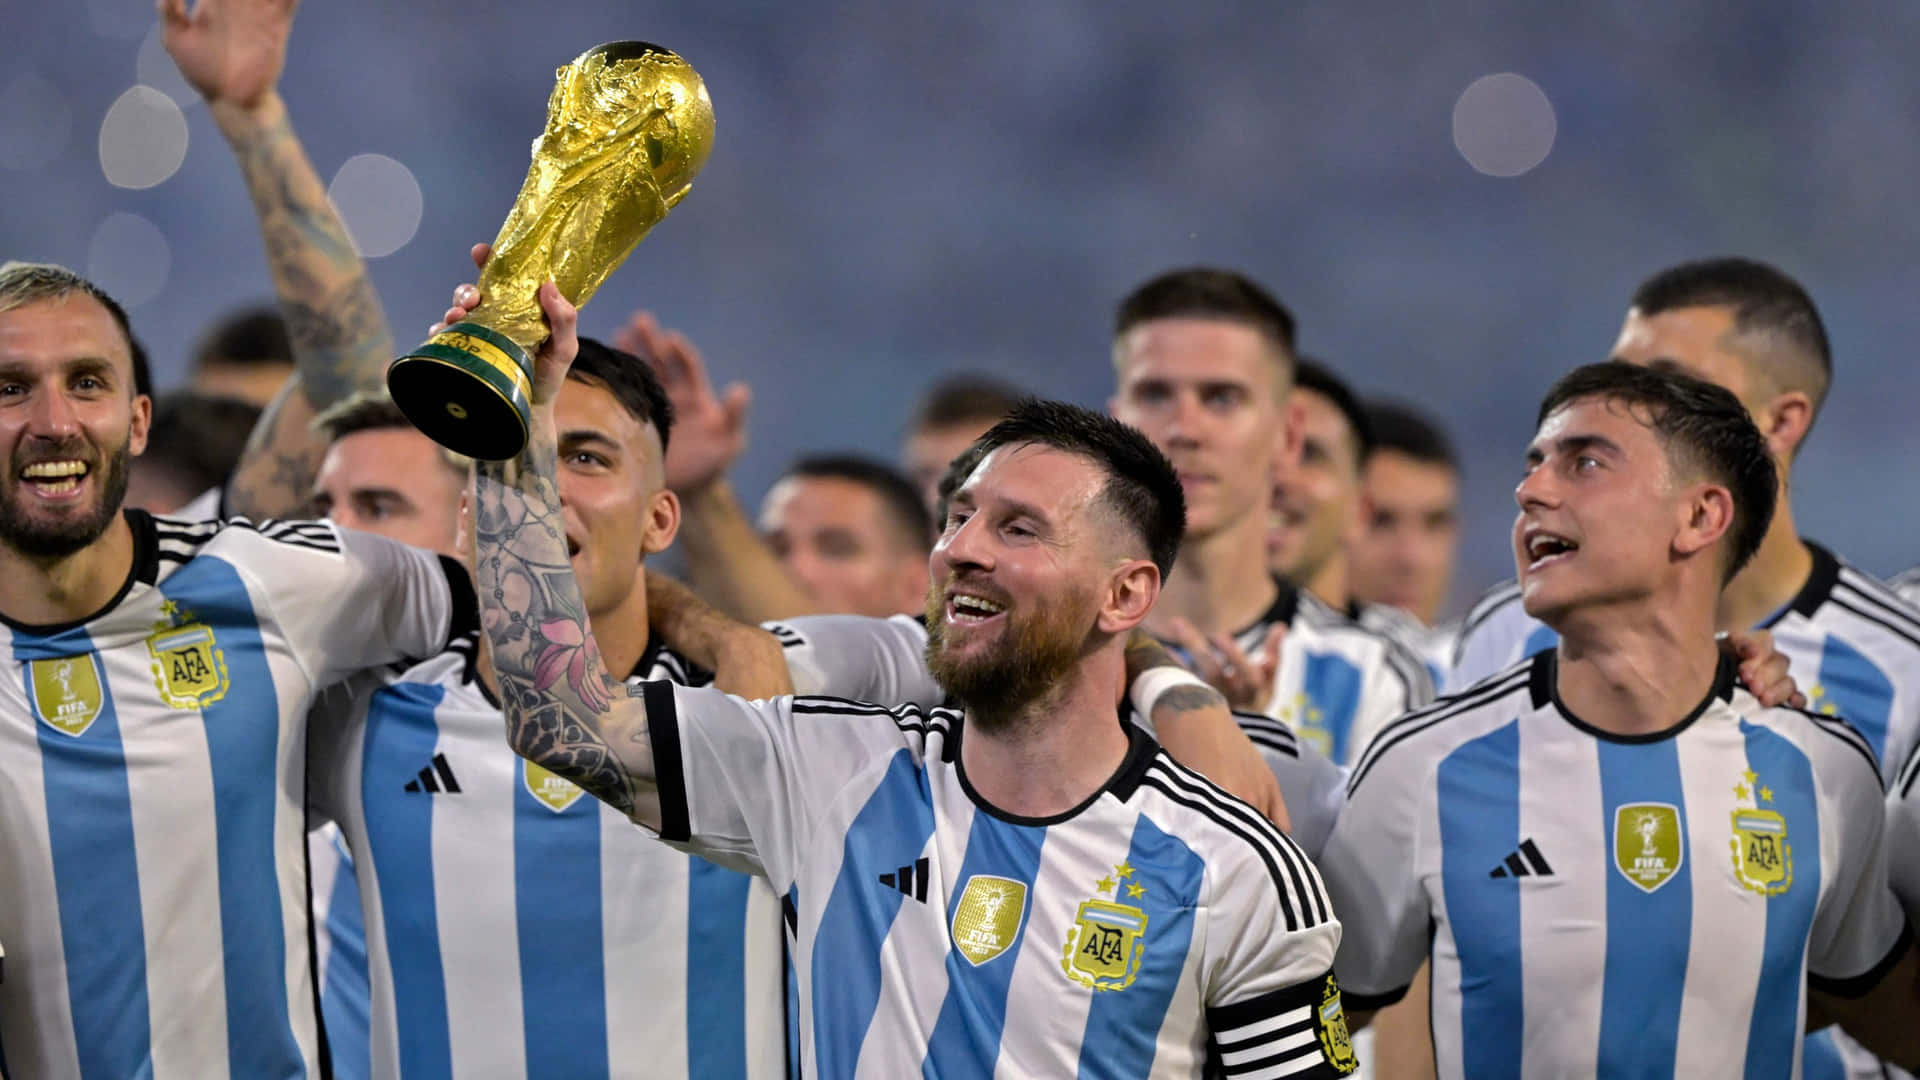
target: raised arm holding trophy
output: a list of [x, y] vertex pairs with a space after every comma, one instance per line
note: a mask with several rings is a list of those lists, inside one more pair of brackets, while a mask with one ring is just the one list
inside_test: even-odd
[[548, 334], [535, 292], [551, 279], [570, 303], [579, 307], [683, 196], [711, 152], [713, 110], [702, 78], [680, 56], [650, 43], [623, 40], [594, 47], [560, 70], [549, 104], [547, 125], [533, 147], [533, 164], [479, 279], [487, 309], [442, 330], [388, 367], [388, 388], [395, 402], [417, 428], [443, 446], [475, 458], [498, 461], [516, 456], [528, 441], [531, 353]]

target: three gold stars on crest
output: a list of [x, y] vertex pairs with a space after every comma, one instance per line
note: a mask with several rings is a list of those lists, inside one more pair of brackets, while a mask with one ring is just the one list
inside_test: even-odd
[[[1134, 868], [1124, 861], [1114, 867], [1114, 876], [1106, 877], [1096, 883], [1098, 890], [1112, 894], [1118, 899], [1118, 894], [1114, 891], [1118, 885], [1134, 874]], [[1138, 899], [1144, 896], [1144, 886], [1126, 881], [1127, 898]]]
[[1769, 802], [1773, 800], [1771, 789], [1765, 786], [1758, 786], [1758, 776], [1752, 769], [1748, 769], [1743, 772], [1743, 782], [1735, 787], [1736, 796], [1743, 800], [1751, 798], [1751, 791], [1757, 786], [1759, 801]]

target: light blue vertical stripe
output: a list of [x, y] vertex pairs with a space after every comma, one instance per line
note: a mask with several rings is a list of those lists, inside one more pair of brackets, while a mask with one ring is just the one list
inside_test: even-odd
[[[523, 782], [514, 786], [515, 896], [527, 1078], [564, 1080], [609, 1074], [600, 828], [601, 802], [584, 792], [560, 814], [532, 795]], [[525, 774], [516, 760], [515, 774]]]
[[[1148, 922], [1141, 942], [1135, 947], [1144, 949], [1134, 984], [1121, 991], [1094, 993], [1082, 1041], [1077, 1075], [1084, 1080], [1097, 1077], [1124, 1080], [1151, 1077], [1160, 1031], [1183, 972], [1192, 943], [1195, 906], [1199, 898], [1206, 863], [1187, 844], [1165, 832], [1144, 816], [1137, 820], [1126, 861], [1134, 873], [1116, 881], [1115, 900], [1144, 910]], [[1137, 898], [1130, 893], [1129, 885], [1144, 890]]]
[[[144, 928], [134, 844], [130, 793], [114, 695], [96, 654], [92, 655], [102, 695], [97, 718], [78, 737], [66, 735], [37, 718], [35, 724], [43, 773], [49, 836], [70, 1005], [82, 1078], [97, 1080], [143, 1075], [148, 1071], [151, 1039]], [[56, 639], [35, 639], [16, 632], [13, 641], [16, 661], [90, 656], [91, 643], [82, 632], [69, 632]], [[38, 713], [30, 668], [23, 668], [27, 700]]]
[[1331, 757], [1336, 764], [1347, 765], [1352, 724], [1360, 700], [1361, 672], [1352, 662], [1337, 654], [1308, 653], [1301, 686], [1309, 700], [1308, 707], [1319, 712], [1317, 721], [1309, 715], [1295, 717], [1295, 722], [1320, 727], [1330, 738]]
[[230, 1070], [235, 1077], [284, 1077], [305, 1075], [305, 1063], [292, 1029], [291, 1008], [313, 1009], [315, 1000], [289, 1002], [285, 921], [296, 918], [304, 930], [311, 918], [309, 910], [286, 912], [279, 892], [275, 824], [279, 786], [264, 779], [277, 776], [281, 709], [254, 608], [243, 579], [227, 561], [203, 555], [190, 561], [161, 584], [161, 592], [195, 620], [212, 626], [229, 685], [224, 695], [201, 706], [213, 777], [218, 877]]
[[1530, 658], [1558, 645], [1559, 641], [1557, 633], [1544, 625], [1536, 625], [1524, 641], [1522, 654], [1514, 661]]
[[841, 869], [826, 902], [814, 939], [810, 961], [811, 1017], [814, 1030], [815, 1077], [829, 1078], [852, 1077], [881, 989], [880, 950], [905, 897], [896, 889], [880, 886], [876, 876], [919, 858], [934, 830], [931, 794], [925, 775], [907, 749], [895, 753], [882, 779], [845, 832]]
[[[1677, 1048], [1679, 1020], [1688, 970], [1693, 894], [1690, 878], [1698, 852], [1691, 847], [1676, 741], [1671, 738], [1639, 745], [1597, 740], [1606, 861], [1606, 942], [1597, 1066], [1600, 1076], [1671, 1077]], [[1681, 864], [1663, 884], [1647, 894], [1615, 866], [1617, 807], [1635, 803], [1659, 803], [1674, 807], [1680, 828]]]
[[[1766, 898], [1767, 914], [1761, 968], [1747, 1042], [1746, 1077], [1778, 1076], [1783, 1062], [1790, 1062], [1801, 1033], [1801, 995], [1805, 982], [1805, 954], [1820, 890], [1822, 867], [1819, 812], [1811, 763], [1800, 749], [1774, 732], [1743, 721], [1740, 726], [1745, 737], [1748, 766], [1765, 792], [1754, 792], [1759, 809], [1776, 811], [1785, 819], [1787, 852], [1793, 877], [1785, 892]], [[1770, 793], [1773, 800], [1758, 797]]]
[[338, 862], [328, 902], [326, 929], [329, 945], [328, 962], [324, 971], [321, 1004], [335, 1080], [368, 1080], [370, 1073], [370, 988], [363, 914], [353, 863], [336, 842], [329, 856]]
[[1517, 720], [1458, 747], [1439, 763], [1436, 778], [1444, 892], [1448, 925], [1459, 952], [1463, 1074], [1477, 1079], [1521, 1076], [1524, 1015], [1519, 893], [1513, 880], [1491, 880], [1487, 874], [1519, 843], [1519, 729]]
[[432, 759], [439, 737], [435, 713], [445, 693], [441, 686], [400, 682], [375, 692], [369, 705], [362, 758], [362, 802], [368, 841], [355, 872], [372, 874], [380, 900], [382, 927], [392, 981], [400, 1070], [406, 1080], [432, 1080], [452, 1076], [451, 1045], [437, 911], [433, 850], [433, 799], [446, 797], [404, 789]]
[[745, 1080], [747, 1073], [745, 1006], [747, 996], [745, 944], [748, 934], [757, 934], [760, 928], [747, 926], [751, 877], [717, 866], [698, 856], [688, 856], [688, 934], [685, 959], [688, 1028], [687, 1032], [688, 1076], [721, 1080]]
[[[1849, 1080], [1849, 1070], [1832, 1035], [1834, 1028], [1829, 1027], [1805, 1036], [1802, 1049], [1803, 1057], [1801, 1080]], [[1747, 1076], [1755, 1076], [1754, 1072], [1749, 1068]]]
[[1837, 637], [1829, 634], [1824, 640], [1818, 674], [1818, 684], [1823, 694], [1812, 706], [1824, 710], [1828, 706], [1864, 736], [1882, 763], [1883, 771], [1897, 767], [1898, 763], [1886, 763], [1885, 755], [1894, 689], [1885, 672], [1865, 656]]
[[954, 878], [943, 924], [950, 928], [968, 882], [977, 875], [988, 875], [1023, 883], [1022, 908], [1012, 937], [1001, 953], [976, 967], [958, 948], [950, 948], [945, 963], [948, 988], [929, 1040], [922, 1068], [922, 1076], [992, 1076], [999, 1051], [1007, 1004], [1007, 989], [1020, 951], [1033, 900], [1032, 890], [1047, 829], [1010, 824], [983, 812], [975, 812], [959, 872]]

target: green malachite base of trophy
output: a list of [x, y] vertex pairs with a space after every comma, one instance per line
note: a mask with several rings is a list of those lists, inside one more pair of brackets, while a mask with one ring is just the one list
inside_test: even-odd
[[515, 457], [529, 440], [531, 358], [512, 339], [476, 322], [455, 323], [390, 365], [387, 376], [391, 397], [415, 427], [441, 446], [476, 459], [498, 461]]

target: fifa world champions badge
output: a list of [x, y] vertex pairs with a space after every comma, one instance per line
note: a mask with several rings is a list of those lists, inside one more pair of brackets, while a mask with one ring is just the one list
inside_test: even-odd
[[1730, 841], [1734, 874], [1740, 885], [1764, 897], [1785, 893], [1793, 883], [1793, 868], [1787, 821], [1773, 806], [1773, 792], [1750, 767], [1735, 787], [1736, 798], [1747, 805], [1737, 805], [1731, 815], [1732, 834]]
[[55, 731], [76, 738], [84, 733], [101, 713], [103, 700], [102, 683], [97, 658], [91, 653], [79, 656], [29, 661], [30, 678], [35, 707], [40, 719]]
[[201, 708], [222, 699], [229, 689], [229, 679], [224, 657], [211, 628], [169, 599], [162, 604], [163, 619], [156, 623], [154, 632], [147, 638], [152, 670], [162, 700], [173, 709]]
[[1019, 937], [1026, 908], [1027, 887], [1024, 882], [993, 875], [976, 874], [969, 878], [956, 905], [950, 929], [954, 948], [974, 967], [986, 964], [1006, 952]]
[[1684, 862], [1686, 846], [1681, 815], [1677, 806], [1664, 803], [1627, 803], [1616, 808], [1614, 822], [1614, 862], [1619, 873], [1643, 892], [1653, 893], [1673, 878]]
[[1064, 945], [1062, 966], [1069, 979], [1096, 991], [1122, 990], [1134, 983], [1145, 949], [1144, 935], [1149, 918], [1141, 907], [1120, 901], [1144, 899], [1146, 888], [1133, 880], [1134, 868], [1124, 862], [1115, 866], [1113, 874], [1095, 883], [1099, 894], [1081, 903]]

